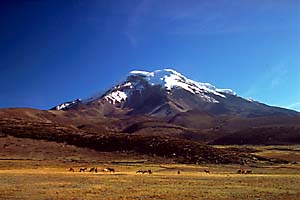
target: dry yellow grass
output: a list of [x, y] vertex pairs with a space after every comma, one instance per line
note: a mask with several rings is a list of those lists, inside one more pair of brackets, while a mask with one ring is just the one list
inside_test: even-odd
[[[299, 156], [299, 146], [247, 146], [259, 150], [256, 154], [270, 157], [286, 158], [299, 164], [269, 165], [261, 164], [248, 169], [252, 170], [253, 174], [241, 175], [236, 173], [240, 166], [236, 165], [207, 165], [203, 166], [175, 164], [145, 164], [133, 163], [125, 165], [126, 161], [145, 161], [152, 163], [154, 159], [148, 156], [142, 156], [133, 154], [111, 153], [98, 152], [87, 149], [83, 149], [68, 145], [44, 141], [8, 137], [0, 139], [0, 199], [41, 200], [45, 199], [50, 200], [58, 199], [81, 200], [101, 199], [105, 200], [130, 199], [136, 200], [165, 199], [169, 200], [176, 199], [226, 199], [230, 200], [241, 199], [246, 200], [271, 199], [288, 199], [292, 200], [300, 199], [300, 168]], [[98, 167], [99, 171], [106, 167], [112, 167], [116, 169], [116, 174], [78, 172], [80, 167]], [[154, 174], [148, 175], [135, 174], [136, 170], [145, 170], [150, 168]], [[111, 161], [125, 161], [125, 163], [117, 165], [107, 164]], [[168, 160], [155, 158], [155, 163], [164, 163]], [[211, 172], [210, 176], [202, 171], [208, 168]], [[68, 172], [70, 167], [75, 169], [76, 173]], [[177, 170], [181, 170], [181, 175], [177, 174]], [[245, 146], [234, 146], [239, 149]], [[219, 148], [226, 148], [225, 145]]]
[[[258, 199], [300, 199], [300, 184], [299, 165], [282, 167], [272, 166], [252, 169], [255, 174], [241, 175], [235, 173], [239, 166], [222, 166], [218, 165], [210, 166], [180, 165], [165, 164], [165, 165], [152, 164], [144, 165], [109, 165], [116, 169], [115, 174], [101, 172], [97, 173], [92, 173], [86, 172], [82, 173], [78, 172], [80, 166], [74, 166], [76, 172], [67, 172], [71, 164], [55, 166], [55, 162], [46, 165], [35, 167], [36, 162], [27, 162], [26, 168], [20, 167], [14, 170], [12, 162], [5, 161], [1, 161], [0, 176], [0, 199], [71, 199], [75, 200], [84, 199], [103, 199], [107, 200], [124, 199], [139, 199], [143, 200], [152, 199]], [[135, 172], [140, 169], [151, 169], [154, 174], [136, 174]], [[202, 171], [208, 168], [212, 173], [208, 175]], [[101, 169], [107, 167], [108, 165], [94, 165]], [[181, 174], [176, 174], [180, 168]]]

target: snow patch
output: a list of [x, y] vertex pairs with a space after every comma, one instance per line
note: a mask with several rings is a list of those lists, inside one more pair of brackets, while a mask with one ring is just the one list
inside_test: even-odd
[[76, 99], [76, 100], [68, 102], [63, 103], [55, 107], [56, 110], [62, 110], [66, 109], [79, 102], [81, 102], [81, 99]]
[[67, 107], [71, 105], [73, 103], [63, 103], [63, 104], [56, 106], [56, 110], [62, 110]]
[[236, 92], [232, 91], [234, 90], [228, 89], [216, 89], [216, 91], [221, 93], [228, 94], [236, 96], [237, 95]]
[[125, 92], [121, 91], [115, 91], [105, 96], [104, 98], [111, 103], [114, 104], [117, 102], [119, 102], [119, 103], [126, 100], [127, 98], [127, 94]]
[[133, 70], [135, 71], [131, 71], [130, 74], [142, 75], [146, 76], [150, 73], [149, 72], [143, 71]]
[[254, 102], [254, 100], [253, 99], [248, 97], [248, 98], [245, 99], [250, 102]]

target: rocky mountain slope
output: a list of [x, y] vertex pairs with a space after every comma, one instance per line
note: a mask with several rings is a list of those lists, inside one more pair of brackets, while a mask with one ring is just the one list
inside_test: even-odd
[[243, 117], [253, 117], [279, 115], [286, 115], [295, 116], [300, 114], [298, 112], [281, 108], [269, 106], [258, 102], [240, 97], [236, 93], [229, 89], [219, 89], [208, 83], [197, 82], [189, 79], [177, 72], [170, 69], [164, 69], [151, 72], [139, 71], [131, 71], [125, 80], [118, 84], [101, 95], [92, 97], [82, 101], [78, 100], [64, 103], [55, 107], [58, 110], [81, 109], [83, 107], [86, 109], [109, 110], [126, 110], [126, 114], [133, 115], [139, 114], [169, 118], [173, 117], [177, 114], [190, 111], [203, 113], [204, 112], [211, 115], [231, 115]]

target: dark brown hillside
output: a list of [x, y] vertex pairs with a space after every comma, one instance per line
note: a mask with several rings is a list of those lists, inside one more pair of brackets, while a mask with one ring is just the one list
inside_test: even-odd
[[196, 110], [192, 110], [194, 111], [189, 111], [181, 113], [179, 113], [172, 117], [172, 118], [167, 122], [179, 125], [184, 127], [188, 127], [196, 129], [206, 129], [215, 127], [219, 124], [218, 122], [218, 118], [205, 112]]
[[251, 156], [231, 151], [226, 151], [207, 146], [199, 143], [186, 140], [178, 139], [165, 136], [160, 136], [130, 135], [123, 133], [115, 133], [102, 131], [100, 132], [87, 132], [72, 127], [68, 127], [49, 122], [26, 121], [24, 120], [9, 118], [1, 118], [0, 123], [1, 137], [5, 137], [9, 135], [20, 138], [28, 138], [40, 140], [54, 141], [56, 142], [94, 149], [98, 151], [113, 152], [137, 152], [137, 153], [170, 158], [177, 162], [186, 163], [240, 163], [246, 160], [250, 160], [254, 161]]
[[285, 126], [270, 126], [272, 127], [267, 127], [251, 128], [235, 132], [230, 134], [223, 137], [221, 137], [210, 143], [213, 144], [219, 144], [223, 145], [230, 144], [236, 144], [241, 145], [245, 144], [260, 145], [278, 145], [299, 144], [300, 142], [300, 126], [289, 127]]
[[291, 127], [300, 125], [300, 116], [285, 116], [280, 115], [276, 116], [266, 116], [260, 117], [244, 118], [236, 116], [227, 116], [223, 117], [221, 129], [225, 131], [233, 131], [244, 130], [248, 128], [260, 127], [264, 127], [269, 126], [267, 127], [276, 126], [291, 126]]

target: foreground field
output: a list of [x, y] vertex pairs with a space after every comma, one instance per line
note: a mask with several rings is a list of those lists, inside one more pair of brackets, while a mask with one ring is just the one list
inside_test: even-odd
[[[181, 165], [169, 164], [136, 164], [100, 165], [86, 166], [83, 164], [72, 165], [68, 164], [62, 165], [57, 165], [51, 162], [43, 163], [35, 161], [14, 161], [2, 160], [0, 163], [0, 199], [71, 199], [75, 200], [84, 199], [141, 199], [145, 200], [150, 199], [271, 199], [300, 199], [300, 167], [296, 165], [265, 166], [260, 168], [251, 168], [254, 174], [236, 174], [236, 171], [240, 166], [222, 166], [218, 165], [212, 166]], [[98, 167], [99, 173], [82, 172], [78, 172], [80, 167]], [[115, 173], [106, 173], [99, 170], [109, 166], [117, 170]], [[136, 170], [147, 170], [152, 169], [153, 174], [136, 174]], [[75, 172], [68, 172], [70, 166], [74, 168]], [[202, 170], [209, 169], [211, 173], [207, 174]], [[177, 174], [179, 169], [181, 174]]]
[[[152, 157], [130, 153], [119, 152], [111, 153], [99, 152], [92, 150], [54, 142], [10, 137], [1, 137], [0, 142], [0, 199], [39, 200], [44, 199], [51, 200], [57, 199], [78, 200], [101, 199], [106, 200], [129, 199], [143, 200], [156, 199], [206, 199], [226, 199], [230, 200], [241, 199], [261, 200], [288, 199], [292, 200], [300, 199], [300, 146], [221, 146], [217, 148], [234, 148], [241, 152], [248, 152], [271, 159], [276, 158], [288, 160], [290, 164], [260, 163], [243, 166], [246, 170], [252, 170], [252, 174], [236, 174], [241, 165], [194, 165], [172, 164], [172, 160], [158, 157]], [[79, 172], [79, 168], [85, 168], [97, 167], [99, 173]], [[101, 170], [107, 167], [115, 168], [116, 173], [105, 173]], [[153, 174], [135, 174], [139, 170], [152, 170]], [[204, 169], [208, 169], [211, 174], [205, 174]], [[74, 168], [75, 172], [69, 172], [70, 167]]]

